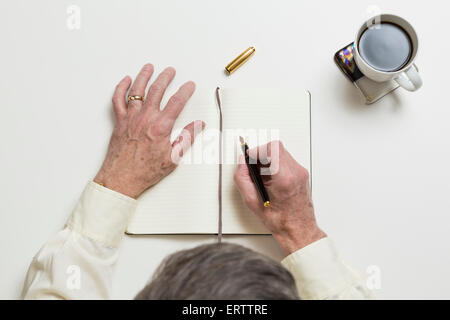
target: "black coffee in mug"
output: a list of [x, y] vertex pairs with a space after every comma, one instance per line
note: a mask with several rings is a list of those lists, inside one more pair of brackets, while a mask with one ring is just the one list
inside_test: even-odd
[[412, 52], [412, 45], [411, 40], [406, 32], [398, 25], [391, 23], [382, 23], [365, 30], [360, 36], [358, 49], [362, 58], [371, 66], [377, 70], [385, 72], [391, 72], [399, 70], [408, 63]]

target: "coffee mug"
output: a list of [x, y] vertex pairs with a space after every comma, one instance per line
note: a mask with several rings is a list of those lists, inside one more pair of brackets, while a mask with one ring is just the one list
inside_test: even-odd
[[393, 80], [406, 90], [415, 91], [419, 89], [422, 85], [422, 80], [414, 63], [418, 50], [419, 43], [417, 35], [412, 25], [402, 18], [391, 14], [383, 14], [372, 18], [365, 22], [358, 31], [354, 45], [354, 55], [356, 64], [362, 73], [369, 78], [377, 82], [382, 82]]

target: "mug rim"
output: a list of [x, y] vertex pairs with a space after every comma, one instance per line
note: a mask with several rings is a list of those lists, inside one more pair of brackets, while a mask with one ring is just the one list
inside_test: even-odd
[[[362, 62], [364, 63], [365, 67], [369, 68], [371, 71], [388, 76], [390, 76], [402, 73], [413, 65], [419, 49], [419, 40], [416, 32], [413, 26], [405, 19], [397, 15], [391, 14], [380, 14], [372, 17], [368, 19], [362, 24], [358, 30], [354, 44], [354, 49]], [[410, 31], [404, 30], [408, 35], [414, 47], [412, 52], [412, 56], [407, 63], [401, 69], [393, 71], [385, 71], [379, 70], [373, 67], [368, 63], [364, 59], [361, 55], [358, 48], [359, 44], [359, 40], [369, 21], [378, 16], [380, 16], [382, 23], [383, 17], [398, 19], [408, 26], [411, 30], [413, 34], [410, 34]], [[396, 24], [395, 21], [391, 23]], [[416, 39], [412, 39], [413, 36]], [[404, 29], [401, 25], [399, 26]]]

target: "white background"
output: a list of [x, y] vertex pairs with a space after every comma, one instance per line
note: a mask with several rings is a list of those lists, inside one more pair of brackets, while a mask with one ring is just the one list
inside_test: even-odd
[[[178, 70], [172, 89], [191, 79], [200, 87], [295, 87], [308, 89], [312, 94], [313, 194], [319, 224], [334, 240], [346, 262], [367, 276], [367, 267], [374, 265], [381, 269], [381, 289], [374, 292], [379, 298], [450, 298], [450, 192], [449, 59], [450, 45], [448, 40], [450, 15], [448, 1], [206, 1], [79, 1], [0, 1], [0, 39], [2, 46], [0, 57], [0, 298], [19, 298], [29, 262], [41, 246], [61, 229], [88, 180], [94, 176], [102, 161], [113, 122], [110, 100], [114, 85], [126, 74], [134, 75], [145, 62], [152, 62], [158, 71], [171, 64]], [[333, 62], [333, 53], [351, 42], [360, 25], [369, 15], [367, 8], [375, 3], [384, 12], [398, 14], [410, 21], [418, 32], [421, 43], [417, 63], [425, 84], [419, 92], [410, 93], [400, 89], [377, 104], [366, 106], [358, 91], [343, 76]], [[214, 236], [125, 236], [114, 284], [114, 298], [131, 298], [140, 289], [164, 256], [178, 249], [214, 241]], [[251, 247], [278, 259], [283, 257], [272, 237], [245, 236], [224, 238]], [[256, 54], [243, 67], [230, 77], [224, 76], [223, 67], [250, 44], [256, 47]], [[67, 28], [67, 7], [73, 4], [81, 8], [81, 29], [72, 31]]]

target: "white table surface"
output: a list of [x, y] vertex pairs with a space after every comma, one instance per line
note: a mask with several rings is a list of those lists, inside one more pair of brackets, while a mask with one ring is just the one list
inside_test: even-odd
[[[172, 89], [191, 78], [200, 87], [296, 87], [308, 89], [312, 94], [313, 194], [319, 224], [334, 240], [346, 262], [367, 277], [370, 265], [381, 269], [381, 288], [374, 292], [380, 298], [450, 298], [450, 150], [449, 146], [450, 130], [448, 42], [449, 1], [205, 1], [79, 1], [29, 1], [0, 1], [0, 38], [3, 44], [0, 59], [0, 195], [0, 298], [13, 299], [19, 297], [29, 262], [44, 242], [60, 230], [88, 180], [94, 176], [103, 158], [112, 126], [110, 99], [115, 84], [126, 74], [134, 75], [145, 62], [152, 62], [158, 71], [171, 64], [178, 70]], [[343, 77], [331, 58], [336, 50], [351, 42], [359, 26], [368, 16], [367, 10], [373, 4], [378, 5], [382, 11], [402, 15], [415, 26], [422, 42], [417, 62], [425, 84], [419, 92], [410, 93], [400, 89], [374, 105], [366, 106], [358, 91]], [[176, 250], [214, 241], [214, 236], [125, 236], [114, 282], [114, 298], [131, 298], [140, 289], [164, 256]], [[238, 236], [224, 239], [246, 245], [278, 259], [283, 254], [270, 236]], [[224, 75], [223, 68], [234, 56], [251, 45], [256, 46], [256, 53], [247, 64], [229, 78]], [[81, 10], [81, 29], [68, 30], [66, 8], [76, 4]]]

